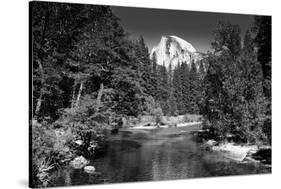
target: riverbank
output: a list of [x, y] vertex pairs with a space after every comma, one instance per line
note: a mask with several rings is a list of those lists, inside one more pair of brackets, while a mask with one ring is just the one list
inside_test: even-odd
[[209, 151], [219, 152], [220, 153], [225, 157], [234, 161], [244, 163], [250, 162], [251, 163], [260, 163], [268, 167], [271, 167], [271, 146], [260, 146], [253, 144], [239, 144], [231, 142], [220, 142], [220, 143], [214, 140], [208, 140], [204, 142], [205, 149]]
[[140, 125], [131, 127], [131, 129], [137, 129], [146, 130], [150, 130], [162, 128], [170, 128], [175, 127], [175, 128], [179, 127], [178, 128], [191, 126], [196, 125], [202, 124], [202, 122], [200, 121], [196, 121], [198, 122], [193, 122], [181, 123], [174, 125], [167, 125], [169, 124], [157, 126], [153, 125], [152, 126], [148, 125], [150, 126], [144, 125]]
[[[237, 162], [248, 163], [246, 162], [257, 163], [261, 163], [267, 166], [271, 166], [271, 146], [260, 146], [253, 144], [245, 144], [230, 142], [231, 140], [227, 141], [219, 142], [212, 139], [211, 138], [208, 130], [201, 130], [193, 131], [195, 136], [201, 138], [201, 140], [205, 149], [211, 151], [220, 153], [224, 157]], [[130, 130], [147, 130], [168, 129], [181, 128], [185, 130], [180, 131], [176, 131], [172, 134], [181, 134], [190, 127], [197, 125], [202, 125], [202, 121], [197, 120], [189, 122], [184, 122], [183, 118], [179, 119], [178, 117], [173, 117], [172, 119], [166, 118], [166, 123], [162, 125], [156, 126], [155, 122], [142, 122], [130, 127]], [[229, 135], [229, 138], [234, 137]], [[180, 119], [181, 121], [179, 124]], [[171, 131], [166, 131], [169, 132]]]
[[108, 134], [108, 140], [109, 144], [105, 154], [94, 158], [87, 158], [87, 166], [92, 166], [96, 169], [94, 173], [89, 173], [86, 168], [76, 169], [70, 166], [63, 167], [52, 174], [54, 180], [55, 186], [71, 185], [92, 184], [114, 183], [144, 181], [154, 181], [176, 179], [181, 179], [236, 175], [257, 174], [271, 173], [271, 169], [258, 164], [237, 162], [225, 157], [219, 152], [202, 149], [202, 143], [197, 142], [193, 132], [200, 130], [200, 126], [194, 126], [190, 126], [175, 128], [169, 128], [150, 130], [146, 130], [127, 128], [122, 128], [116, 135]]

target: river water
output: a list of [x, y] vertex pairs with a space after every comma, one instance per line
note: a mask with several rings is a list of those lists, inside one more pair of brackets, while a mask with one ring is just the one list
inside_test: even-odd
[[111, 183], [130, 182], [143, 181], [154, 181], [178, 179], [218, 176], [237, 175], [270, 173], [271, 169], [265, 167], [258, 164], [244, 163], [239, 163], [223, 157], [219, 152], [206, 151], [202, 146], [202, 144], [196, 141], [192, 133], [197, 127], [189, 127], [187, 128], [171, 128], [152, 130], [141, 130], [125, 129], [121, 131], [116, 135], [111, 135], [108, 142], [109, 144], [107, 151], [103, 156], [97, 157], [89, 163], [96, 167], [97, 174], [91, 175], [81, 170], [75, 170], [71, 168], [62, 168], [52, 174], [54, 180], [51, 186], [87, 185], [88, 184]]

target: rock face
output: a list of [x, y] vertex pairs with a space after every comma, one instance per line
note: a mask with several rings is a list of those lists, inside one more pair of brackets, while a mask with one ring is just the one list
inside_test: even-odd
[[176, 36], [162, 36], [162, 37], [159, 44], [152, 49], [150, 56], [151, 60], [154, 56], [156, 56], [157, 64], [159, 65], [163, 65], [168, 69], [171, 63], [172, 70], [173, 69], [180, 63], [186, 62], [189, 66], [193, 60], [196, 65], [197, 69], [199, 68], [199, 61], [203, 58], [203, 54], [197, 51], [191, 44], [184, 40]]

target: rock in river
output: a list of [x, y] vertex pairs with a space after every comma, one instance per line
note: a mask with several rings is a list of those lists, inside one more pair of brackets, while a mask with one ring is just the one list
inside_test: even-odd
[[85, 168], [84, 166], [84, 171], [90, 174], [96, 173], [95, 172], [95, 167], [93, 166], [86, 166]]
[[90, 162], [83, 157], [84, 156], [80, 156], [75, 158], [70, 162], [70, 164], [71, 166], [76, 169], [81, 169], [86, 166], [86, 165]]
[[209, 140], [205, 143], [209, 146], [214, 146], [218, 144], [218, 142], [214, 140]]

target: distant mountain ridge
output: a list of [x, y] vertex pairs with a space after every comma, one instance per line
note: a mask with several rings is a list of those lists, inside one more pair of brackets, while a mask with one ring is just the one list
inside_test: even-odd
[[152, 60], [153, 54], [155, 54], [158, 66], [159, 65], [164, 65], [168, 70], [170, 63], [173, 70], [180, 62], [180, 64], [186, 62], [189, 66], [193, 60], [196, 65], [197, 69], [199, 68], [199, 61], [204, 58], [204, 54], [197, 51], [193, 46], [193, 45], [183, 39], [180, 38], [176, 36], [162, 36], [160, 41], [158, 45], [153, 47], [151, 53], [150, 52], [150, 57]]

